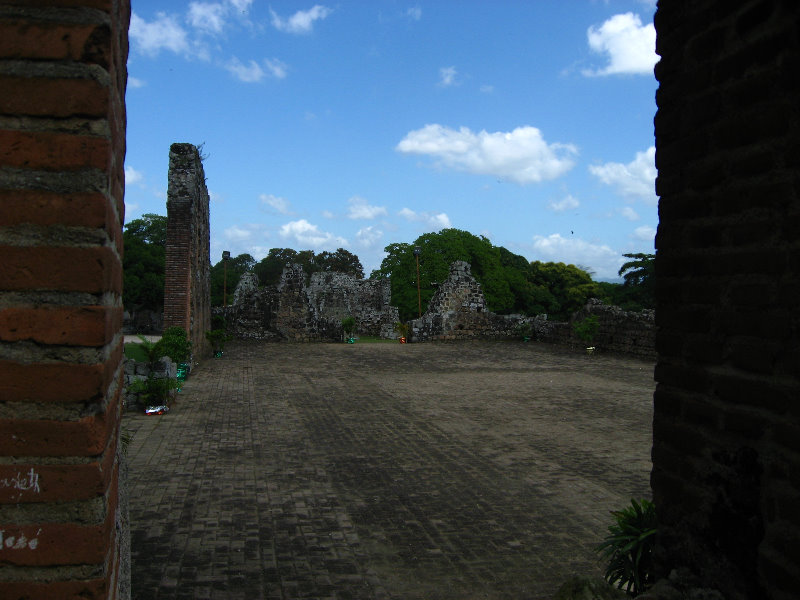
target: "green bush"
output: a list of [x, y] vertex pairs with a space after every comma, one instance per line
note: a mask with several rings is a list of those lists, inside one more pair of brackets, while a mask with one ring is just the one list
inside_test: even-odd
[[215, 330], [206, 331], [205, 336], [211, 344], [214, 352], [222, 352], [224, 349], [225, 342], [232, 338], [226, 333], [224, 329], [213, 329]]
[[129, 391], [139, 395], [141, 402], [146, 406], [155, 406], [167, 404], [171, 392], [179, 388], [178, 380], [167, 377], [156, 377], [150, 373], [146, 379], [136, 380], [131, 383], [128, 387]]
[[165, 330], [161, 339], [155, 345], [155, 350], [157, 357], [166, 356], [176, 363], [186, 362], [191, 353], [191, 342], [188, 340], [186, 331], [183, 328], [175, 326]]
[[353, 332], [355, 328], [355, 320], [352, 316], [348, 316], [341, 321], [343, 332], [349, 337]]
[[597, 315], [591, 315], [580, 321], [576, 321], [573, 325], [573, 330], [580, 339], [589, 344], [592, 344], [593, 340], [599, 329], [599, 321]]
[[631, 596], [636, 596], [647, 590], [653, 583], [652, 560], [652, 552], [657, 531], [657, 521], [654, 503], [644, 499], [639, 502], [632, 498], [630, 506], [618, 511], [610, 511], [614, 518], [614, 523], [608, 527], [609, 533], [596, 548], [602, 559], [609, 561], [604, 576], [608, 583], [626, 591]]

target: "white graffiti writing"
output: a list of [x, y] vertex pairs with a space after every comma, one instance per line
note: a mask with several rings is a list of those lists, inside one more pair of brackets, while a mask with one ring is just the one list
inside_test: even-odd
[[[38, 537], [28, 539], [24, 534], [12, 535], [7, 534], [5, 530], [0, 530], [0, 551], [6, 549], [21, 550], [26, 549], [35, 550], [38, 546], [39, 542]], [[36, 536], [41, 535], [41, 528], [36, 532]]]
[[0, 479], [0, 488], [10, 488], [22, 491], [33, 491], [37, 493], [40, 493], [39, 480], [39, 475], [32, 467], [29, 472], [25, 474], [19, 473], [12, 477]]

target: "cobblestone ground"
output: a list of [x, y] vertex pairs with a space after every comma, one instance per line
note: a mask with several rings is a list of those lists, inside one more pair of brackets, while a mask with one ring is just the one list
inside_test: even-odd
[[631, 497], [649, 497], [653, 364], [632, 359], [572, 353], [546, 345], [507, 342], [444, 344], [236, 344], [222, 358], [208, 361], [195, 370], [170, 413], [161, 417], [127, 413], [122, 426], [135, 435], [128, 452], [130, 467], [133, 595], [135, 599], [502, 599], [549, 598], [569, 575], [601, 572], [592, 549], [609, 525], [609, 511], [627, 505]]

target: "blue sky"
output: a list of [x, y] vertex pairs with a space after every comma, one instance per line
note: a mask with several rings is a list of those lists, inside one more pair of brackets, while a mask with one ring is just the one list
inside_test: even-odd
[[323, 251], [343, 247], [359, 256], [367, 274], [380, 265], [384, 246], [448, 227], [470, 231], [531, 260], [568, 262], [590, 268], [598, 279], [613, 279], [627, 252], [652, 252], [657, 218], [657, 199], [654, 192], [655, 36], [652, 21], [655, 0], [436, 0], [424, 1], [366, 0], [331, 3], [249, 0], [158, 1], [132, 0], [127, 99], [126, 222], [148, 213], [166, 214], [168, 152], [171, 142], [204, 143], [206, 178], [211, 197], [211, 257], [216, 264], [224, 250], [263, 258], [273, 246]]

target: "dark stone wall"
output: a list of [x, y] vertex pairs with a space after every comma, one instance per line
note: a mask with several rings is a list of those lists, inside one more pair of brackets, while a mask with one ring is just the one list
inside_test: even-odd
[[656, 15], [659, 86], [655, 121], [660, 222], [656, 243], [656, 299], [657, 351], [652, 486], [660, 524], [657, 564], [661, 577], [678, 568], [696, 576], [699, 585], [719, 591], [726, 598], [796, 598], [800, 587], [800, 231], [800, 5], [797, 1], [661, 0]]
[[192, 345], [192, 351], [195, 359], [210, 356], [210, 346], [205, 337], [205, 332], [211, 329], [210, 288], [210, 258], [209, 199], [202, 161], [197, 147], [186, 143], [171, 144], [169, 155], [168, 189], [167, 208], [168, 213], [165, 273], [164, 328], [179, 326], [186, 330]]

